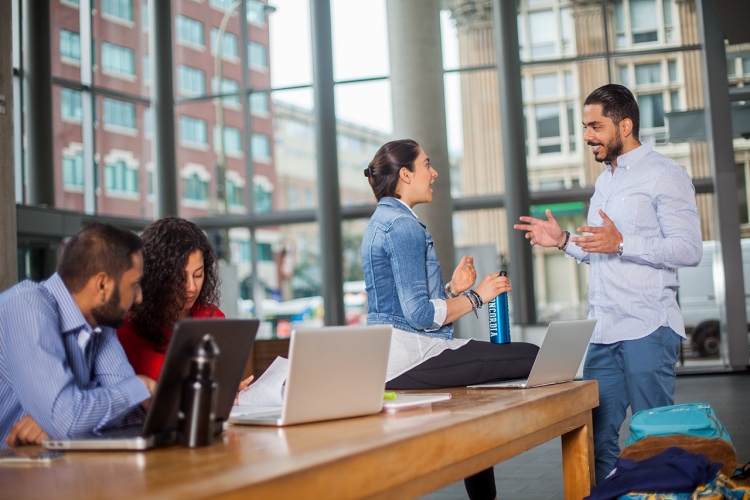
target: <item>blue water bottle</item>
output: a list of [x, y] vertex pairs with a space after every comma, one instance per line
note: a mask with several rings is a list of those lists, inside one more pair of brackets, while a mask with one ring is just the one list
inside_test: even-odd
[[[497, 344], [510, 343], [510, 323], [509, 316], [508, 295], [505, 291], [489, 302], [488, 307], [490, 335], [490, 341]], [[507, 276], [505, 271], [501, 271], [500, 276]]]

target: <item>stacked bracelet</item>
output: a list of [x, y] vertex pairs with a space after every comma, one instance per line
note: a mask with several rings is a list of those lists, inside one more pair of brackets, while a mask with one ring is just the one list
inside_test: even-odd
[[460, 294], [467, 297], [471, 303], [473, 311], [478, 320], [478, 315], [477, 310], [483, 306], [483, 301], [480, 295], [472, 289], [470, 289]]
[[564, 243], [560, 246], [558, 248], [559, 250], [564, 251], [566, 248], [569, 241], [570, 236], [570, 232], [568, 231], [564, 231], [565, 235], [565, 239]]

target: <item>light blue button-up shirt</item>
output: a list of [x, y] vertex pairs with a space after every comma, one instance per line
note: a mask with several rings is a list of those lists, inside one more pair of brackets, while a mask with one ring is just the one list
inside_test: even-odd
[[623, 255], [586, 253], [572, 241], [567, 245], [566, 254], [590, 265], [589, 300], [590, 308], [589, 317], [598, 319], [592, 338], [591, 343], [611, 344], [620, 341], [643, 338], [662, 326], [668, 326], [685, 338], [684, 322], [677, 300], [678, 281], [677, 268], [696, 266], [702, 258], [702, 241], [693, 185], [687, 172], [675, 161], [653, 150], [647, 142], [637, 148], [619, 157], [613, 174], [611, 164], [597, 179], [588, 214], [588, 226], [604, 226], [598, 209], [605, 212], [623, 236]]
[[[0, 294], [0, 440], [4, 440], [14, 424], [25, 415], [30, 415], [51, 438], [63, 438], [99, 429], [119, 423], [128, 412], [150, 396], [145, 384], [136, 377], [112, 328], [106, 327], [94, 330], [87, 322], [59, 275], [55, 274], [42, 284], [25, 281]], [[82, 349], [78, 343], [80, 331], [84, 331], [90, 336]], [[0, 449], [6, 446], [4, 441], [0, 441]]]

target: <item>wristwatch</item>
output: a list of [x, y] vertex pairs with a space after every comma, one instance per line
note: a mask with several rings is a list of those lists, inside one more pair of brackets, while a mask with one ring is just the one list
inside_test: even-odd
[[618, 248], [617, 255], [621, 257], [623, 253], [624, 249], [624, 242], [621, 241], [618, 246]]
[[444, 285], [444, 290], [448, 298], [454, 298], [457, 296], [452, 290], [450, 286], [450, 282], [449, 282]]

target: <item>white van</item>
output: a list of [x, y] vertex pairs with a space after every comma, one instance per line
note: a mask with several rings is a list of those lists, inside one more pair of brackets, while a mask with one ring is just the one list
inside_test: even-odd
[[[680, 285], [678, 296], [678, 301], [682, 310], [686, 328], [694, 352], [703, 357], [718, 355], [721, 343], [720, 338], [719, 308], [717, 304], [714, 289], [714, 274], [713, 267], [716, 245], [714, 241], [703, 241], [703, 258], [697, 267], [679, 268], [678, 275]], [[744, 282], [746, 291], [745, 295], [746, 313], [750, 321], [750, 281], [750, 239], [741, 239], [741, 246]]]

